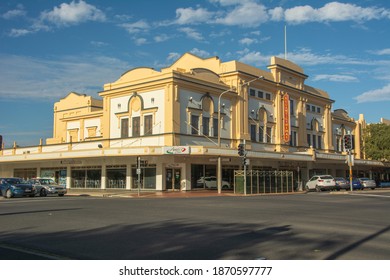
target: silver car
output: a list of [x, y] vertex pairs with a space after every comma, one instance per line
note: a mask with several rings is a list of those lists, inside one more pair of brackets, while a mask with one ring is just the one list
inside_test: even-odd
[[362, 185], [362, 189], [367, 188], [371, 188], [373, 191], [376, 187], [376, 182], [374, 180], [367, 178], [359, 178], [358, 180], [360, 181]]
[[67, 192], [66, 187], [64, 186], [58, 185], [53, 179], [49, 178], [34, 178], [36, 179], [32, 179], [28, 182], [34, 186], [36, 191], [35, 194], [41, 196], [46, 196], [49, 194], [54, 194], [60, 196], [64, 196]]

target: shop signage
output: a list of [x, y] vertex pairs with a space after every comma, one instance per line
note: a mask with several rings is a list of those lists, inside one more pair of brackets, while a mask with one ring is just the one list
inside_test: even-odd
[[290, 101], [289, 96], [286, 92], [283, 98], [283, 139], [285, 142], [289, 142], [290, 140]]
[[166, 154], [179, 154], [177, 155], [184, 154], [190, 154], [190, 147], [188, 146], [166, 146], [168, 147], [163, 147], [163, 153]]

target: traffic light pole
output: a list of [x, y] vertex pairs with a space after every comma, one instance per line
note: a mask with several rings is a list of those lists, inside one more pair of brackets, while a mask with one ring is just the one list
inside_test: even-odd
[[353, 182], [352, 175], [353, 177], [352, 173], [353, 175], [352, 168], [352, 160], [351, 149], [349, 149], [348, 154], [348, 160], [349, 170], [350, 186], [350, 190], [352, 193], [353, 189]]

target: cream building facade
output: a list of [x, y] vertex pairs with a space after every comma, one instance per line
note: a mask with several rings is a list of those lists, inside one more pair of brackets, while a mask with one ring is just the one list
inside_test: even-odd
[[[132, 190], [138, 188], [138, 176], [141, 180], [141, 188], [155, 190], [190, 190], [200, 187], [198, 180], [206, 176], [217, 176], [219, 164], [221, 164], [221, 178], [234, 186], [234, 170], [241, 169], [242, 160], [237, 153], [237, 146], [245, 140], [250, 170], [289, 170], [304, 182], [314, 174], [324, 173], [344, 177], [348, 176], [348, 167], [342, 141], [343, 135], [351, 133], [355, 137], [354, 162], [354, 174], [376, 178], [380, 176], [388, 180], [389, 167], [384, 163], [365, 159], [361, 144], [362, 133], [365, 123], [363, 115], [357, 120], [350, 118], [344, 109], [332, 110], [333, 101], [325, 91], [304, 84], [307, 77], [302, 68], [288, 60], [272, 56], [268, 70], [259, 69], [237, 61], [222, 62], [218, 57], [203, 59], [187, 52], [172, 65], [159, 71], [145, 67], [133, 69], [125, 73], [115, 82], [105, 84], [98, 99], [72, 92], [54, 105], [53, 137], [34, 147], [14, 147], [0, 151], [0, 176], [37, 177], [52, 177], [69, 188], [115, 188]], [[138, 167], [138, 157], [142, 165]]]

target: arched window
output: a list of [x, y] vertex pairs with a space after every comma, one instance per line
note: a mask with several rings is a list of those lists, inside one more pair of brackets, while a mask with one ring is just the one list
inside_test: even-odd
[[311, 133], [308, 133], [307, 135], [307, 139], [308, 145], [314, 148], [318, 149], [322, 149], [323, 144], [322, 143], [323, 139], [322, 134], [322, 127], [319, 121], [315, 118], [313, 118], [311, 122]]

